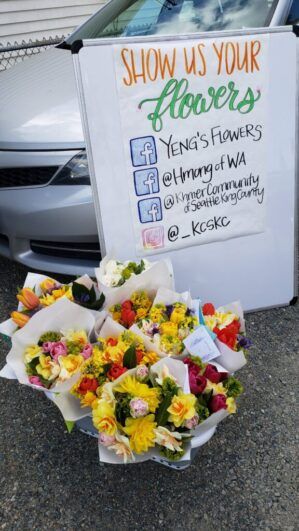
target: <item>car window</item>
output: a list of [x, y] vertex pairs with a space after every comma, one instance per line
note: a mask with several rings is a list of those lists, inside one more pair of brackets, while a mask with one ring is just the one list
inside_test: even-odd
[[299, 0], [294, 0], [287, 20], [287, 24], [290, 25], [299, 24]]
[[79, 39], [89, 39], [105, 37], [119, 37], [161, 34], [177, 34], [217, 30], [237, 29], [267, 26], [278, 0], [113, 0], [97, 13], [67, 39], [65, 43], [69, 44]]

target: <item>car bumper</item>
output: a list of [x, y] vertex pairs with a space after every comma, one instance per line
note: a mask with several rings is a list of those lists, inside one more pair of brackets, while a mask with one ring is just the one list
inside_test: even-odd
[[49, 186], [44, 187], [0, 190], [0, 254], [24, 264], [29, 268], [72, 275], [79, 275], [84, 272], [94, 274], [93, 268], [98, 265], [100, 258], [97, 230], [91, 190], [90, 186]]

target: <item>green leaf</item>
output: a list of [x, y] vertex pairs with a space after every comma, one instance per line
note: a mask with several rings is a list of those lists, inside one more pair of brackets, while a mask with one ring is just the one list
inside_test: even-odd
[[75, 425], [75, 422], [73, 421], [69, 421], [65, 420], [65, 422], [67, 429], [68, 433], [71, 433]]
[[172, 399], [172, 395], [171, 394], [167, 394], [164, 398], [159, 407], [157, 411], [155, 421], [156, 421], [158, 426], [164, 426], [167, 424], [168, 420], [169, 414], [167, 410], [171, 404]]
[[129, 369], [135, 368], [137, 366], [137, 362], [136, 349], [134, 346], [130, 346], [125, 353], [123, 359], [123, 366]]

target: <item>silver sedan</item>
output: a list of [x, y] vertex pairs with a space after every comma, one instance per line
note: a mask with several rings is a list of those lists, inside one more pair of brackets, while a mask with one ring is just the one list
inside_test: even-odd
[[299, 0], [130, 0], [112, 0], [73, 33], [67, 40], [57, 47], [29, 59], [0, 74], [0, 253], [30, 267], [47, 271], [74, 274], [93, 271], [100, 258], [100, 254], [94, 210], [77, 97], [70, 47], [76, 39], [110, 37], [169, 34], [283, 25], [299, 23]]

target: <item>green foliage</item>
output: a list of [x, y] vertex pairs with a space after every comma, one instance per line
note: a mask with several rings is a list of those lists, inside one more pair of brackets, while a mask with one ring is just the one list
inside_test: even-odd
[[196, 411], [199, 416], [200, 422], [201, 422], [209, 417], [210, 413], [208, 408], [197, 401], [195, 408], [196, 408]]
[[181, 452], [169, 450], [168, 448], [160, 446], [160, 448], [159, 450], [161, 455], [171, 461], [177, 461], [181, 459], [185, 453], [184, 449], [182, 452]]
[[33, 358], [30, 362], [26, 364], [26, 371], [29, 376], [36, 376], [37, 374], [36, 367], [39, 363], [39, 356], [38, 356], [34, 358]]
[[231, 376], [229, 376], [225, 381], [224, 379], [223, 384], [227, 391], [227, 396], [235, 398], [241, 394], [244, 390], [243, 386], [242, 385], [235, 377]]
[[115, 413], [117, 421], [122, 425], [124, 426], [125, 424], [125, 419], [131, 416], [130, 409], [130, 401], [131, 399], [130, 395], [121, 393], [115, 393], [116, 403]]
[[62, 334], [58, 332], [52, 331], [48, 331], [40, 336], [38, 343], [39, 346], [42, 346], [43, 343], [48, 342], [57, 342], [61, 340], [62, 336]]
[[170, 394], [171, 396], [172, 397], [178, 393], [179, 387], [178, 387], [173, 379], [169, 377], [165, 378], [164, 379], [162, 385], [162, 393], [165, 395]]
[[197, 396], [197, 400], [198, 404], [200, 404], [205, 407], [207, 407], [209, 402], [212, 397], [213, 393], [212, 389], [211, 391], [210, 391], [206, 393], [200, 394], [202, 395]]
[[123, 358], [123, 366], [127, 368], [128, 369], [132, 369], [136, 367], [137, 365], [137, 359], [136, 350], [135, 346], [130, 346], [126, 351]]
[[94, 285], [89, 289], [85, 286], [75, 281], [74, 281], [72, 285], [72, 292], [75, 302], [83, 307], [88, 308], [86, 309], [100, 310], [104, 304], [105, 298], [104, 294], [102, 292], [97, 300], [97, 294]]
[[164, 426], [167, 424], [169, 416], [169, 412], [167, 410], [171, 404], [172, 398], [172, 394], [168, 393], [164, 396], [164, 397], [158, 408], [157, 412], [156, 410], [155, 421], [156, 421], [158, 426]]
[[200, 357], [191, 355], [189, 353], [188, 357], [190, 360], [202, 370], [206, 368], [207, 364], [202, 361]]
[[67, 429], [68, 433], [71, 433], [75, 425], [75, 422], [73, 421], [69, 421], [65, 420], [65, 422]]

